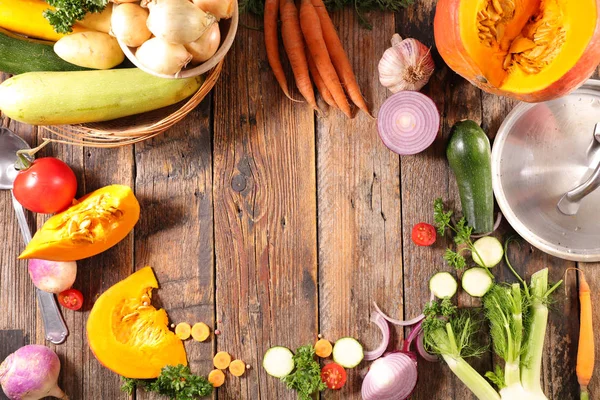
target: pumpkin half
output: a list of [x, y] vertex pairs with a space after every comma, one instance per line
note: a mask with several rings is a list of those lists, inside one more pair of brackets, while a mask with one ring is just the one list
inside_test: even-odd
[[163, 309], [157, 310], [150, 303], [153, 288], [158, 288], [158, 283], [151, 268], [146, 266], [110, 288], [97, 299], [87, 320], [87, 335], [90, 348], [100, 363], [117, 374], [128, 378], [147, 379], [159, 377], [162, 368], [168, 365], [187, 365], [186, 354], [182, 341], [168, 329], [168, 316]]
[[127, 236], [139, 219], [140, 206], [132, 191], [128, 186], [118, 185], [110, 185], [88, 194], [66, 210], [51, 217], [35, 235], [18, 258], [27, 259], [33, 258], [56, 261], [74, 261], [86, 258], [100, 253], [115, 245]]
[[448, 66], [475, 85], [488, 92], [531, 102], [546, 101], [566, 94], [582, 84], [594, 71], [600, 62], [600, 0], [438, 0], [434, 23], [436, 47]]

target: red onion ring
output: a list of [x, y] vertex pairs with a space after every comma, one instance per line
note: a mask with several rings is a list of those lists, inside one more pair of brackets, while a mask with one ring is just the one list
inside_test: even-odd
[[387, 355], [374, 361], [363, 381], [361, 392], [363, 400], [403, 400], [409, 397], [416, 385], [417, 381], [417, 363], [408, 355], [401, 352], [396, 352]]
[[431, 145], [437, 137], [440, 125], [440, 115], [434, 102], [428, 97], [421, 93], [412, 91], [401, 91], [389, 97], [382, 106], [378, 115], [378, 129], [381, 140], [390, 150], [400, 155], [410, 155], [420, 153]]
[[411, 326], [416, 324], [423, 320], [425, 318], [424, 314], [420, 314], [420, 315], [410, 320], [406, 320], [406, 321], [394, 319], [388, 316], [384, 313], [381, 310], [375, 302], [373, 304], [375, 308], [376, 311], [381, 314], [382, 317], [389, 322], [395, 325], [404, 326]]
[[422, 325], [423, 321], [421, 320], [420, 322], [411, 329], [407, 338], [404, 342], [402, 349], [403, 352], [408, 352], [410, 351], [410, 347], [415, 338], [417, 337], [420, 331], [422, 331]]
[[389, 327], [387, 322], [380, 312], [376, 310], [371, 315], [370, 321], [376, 324], [380, 329], [382, 333], [382, 340], [378, 347], [371, 351], [366, 351], [364, 354], [364, 360], [370, 361], [375, 360], [382, 356], [387, 348], [389, 343], [390, 333]]
[[438, 362], [440, 358], [436, 355], [432, 354], [428, 352], [427, 351], [424, 346], [424, 332], [422, 328], [418, 334], [417, 340], [416, 342], [417, 350], [420, 356], [425, 360], [429, 362]]

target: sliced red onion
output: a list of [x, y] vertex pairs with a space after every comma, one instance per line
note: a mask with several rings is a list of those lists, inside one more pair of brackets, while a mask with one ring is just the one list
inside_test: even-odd
[[384, 313], [381, 310], [375, 302], [373, 302], [376, 311], [381, 314], [382, 317], [389, 322], [395, 325], [404, 326], [411, 326], [416, 324], [423, 320], [425, 318], [424, 314], [420, 314], [420, 315], [410, 320], [406, 320], [406, 321], [394, 319], [388, 316]]
[[387, 355], [374, 361], [363, 381], [361, 392], [363, 400], [403, 400], [409, 397], [416, 385], [417, 381], [417, 363], [407, 354], [400, 352], [396, 352]]
[[371, 351], [366, 351], [364, 354], [364, 359], [368, 361], [375, 360], [382, 356], [388, 346], [390, 335], [389, 326], [387, 322], [380, 312], [376, 310], [371, 315], [370, 321], [376, 324], [380, 329], [382, 333], [382, 340], [379, 346], [375, 349]]
[[427, 351], [424, 346], [424, 333], [423, 329], [420, 329], [416, 343], [418, 354], [425, 360], [429, 362], [437, 362], [439, 361], [439, 357], [428, 352]]
[[410, 347], [412, 343], [422, 329], [422, 321], [423, 323], [422, 319], [421, 321], [411, 329], [407, 338], [404, 342], [402, 349], [402, 351], [406, 352], [410, 352]]
[[434, 141], [437, 136], [440, 125], [440, 115], [434, 102], [428, 97], [418, 92], [410, 91], [401, 91], [389, 97], [382, 106], [378, 115], [378, 129], [381, 140], [389, 149], [398, 154], [403, 155], [417, 154], [429, 147]]

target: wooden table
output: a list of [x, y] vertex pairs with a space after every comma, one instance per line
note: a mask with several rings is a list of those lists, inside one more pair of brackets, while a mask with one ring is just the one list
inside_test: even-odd
[[[361, 113], [352, 121], [335, 111], [320, 119], [305, 105], [285, 100], [266, 62], [262, 32], [242, 26], [214, 92], [187, 119], [166, 133], [137, 146], [108, 150], [51, 145], [42, 152], [66, 160], [79, 176], [79, 195], [113, 182], [133, 186], [143, 211], [133, 234], [106, 253], [80, 262], [76, 285], [86, 295], [85, 312], [63, 312], [71, 332], [66, 344], [54, 347], [63, 364], [60, 384], [73, 400], [124, 399], [117, 376], [100, 365], [86, 346], [85, 321], [94, 300], [107, 288], [145, 265], [152, 265], [160, 282], [156, 303], [166, 309], [173, 321], [205, 322], [223, 332], [206, 343], [185, 343], [193, 371], [208, 374], [214, 350], [225, 350], [251, 364], [253, 368], [243, 379], [230, 378], [218, 392], [219, 399], [296, 399], [295, 395], [261, 369], [263, 352], [274, 344], [294, 348], [314, 341], [319, 333], [332, 340], [348, 335], [357, 337], [370, 349], [380, 341], [379, 331], [368, 322], [373, 300], [395, 317], [418, 315], [429, 296], [427, 278], [445, 267], [441, 255], [449, 243], [441, 238], [432, 249], [415, 247], [410, 240], [411, 226], [420, 221], [432, 222], [432, 202], [439, 196], [458, 206], [457, 187], [443, 154], [451, 124], [466, 117], [481, 123], [491, 138], [515, 102], [483, 93], [446, 68], [434, 48], [437, 71], [423, 92], [434, 99], [442, 115], [442, 126], [438, 140], [423, 154], [401, 158], [388, 150], [377, 137], [376, 121]], [[367, 100], [376, 112], [390, 93], [378, 83], [377, 64], [394, 31], [433, 46], [434, 0], [419, 0], [417, 6], [398, 14], [370, 13], [373, 31], [362, 29], [352, 8], [333, 15]], [[0, 244], [0, 329], [4, 329], [0, 338], [0, 351], [12, 351], [24, 343], [46, 343], [25, 261], [15, 260], [23, 246], [7, 191], [0, 192]], [[562, 290], [550, 316], [543, 367], [543, 384], [549, 399], [577, 399], [578, 387], [574, 373], [578, 325], [575, 278], [569, 280], [567, 297]], [[412, 399], [435, 400], [474, 398], [444, 365], [419, 362], [420, 382]], [[513, 252], [514, 266], [524, 275], [549, 266], [551, 279], [557, 281], [573, 263], [554, 258], [526, 245]], [[329, 399], [359, 399], [361, 380], [356, 369], [343, 390], [322, 395]], [[34, 127], [3, 121], [33, 145], [42, 137]], [[600, 293], [600, 268], [581, 264], [595, 293]], [[493, 357], [489, 355], [474, 363], [481, 372], [491, 368]], [[243, 26], [261, 26], [260, 20], [243, 16]], [[41, 226], [45, 217], [30, 215], [31, 227]], [[512, 279], [506, 268], [495, 268], [500, 279]], [[600, 394], [599, 373], [590, 387]], [[397, 328], [393, 340], [398, 342], [404, 333]], [[467, 298], [460, 297], [461, 306], [473, 306]], [[149, 398], [148, 394], [138, 393], [137, 399]], [[500, 234], [510, 234], [506, 226]]]

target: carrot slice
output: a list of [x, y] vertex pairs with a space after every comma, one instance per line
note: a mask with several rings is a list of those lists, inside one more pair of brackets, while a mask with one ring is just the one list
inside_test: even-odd
[[177, 324], [175, 331], [176, 336], [182, 340], [185, 340], [189, 338], [191, 333], [191, 328], [189, 324], [184, 322]]
[[332, 352], [332, 346], [330, 342], [325, 339], [321, 339], [316, 342], [316, 343], [314, 347], [315, 348], [315, 352], [317, 356], [322, 358], [326, 358], [330, 356]]
[[241, 360], [233, 360], [229, 366], [229, 370], [231, 374], [237, 377], [238, 377], [242, 376], [245, 372], [246, 368], [246, 364]]
[[221, 351], [216, 354], [213, 360], [213, 362], [214, 366], [218, 369], [223, 370], [228, 368], [231, 362], [231, 357], [228, 352]]
[[194, 324], [191, 330], [191, 334], [194, 340], [201, 342], [205, 341], [210, 335], [210, 330], [208, 326], [204, 323], [201, 322], [199, 323]]
[[208, 376], [208, 380], [212, 385], [214, 387], [219, 387], [223, 385], [225, 381], [225, 374], [219, 369], [215, 369], [210, 372]]

